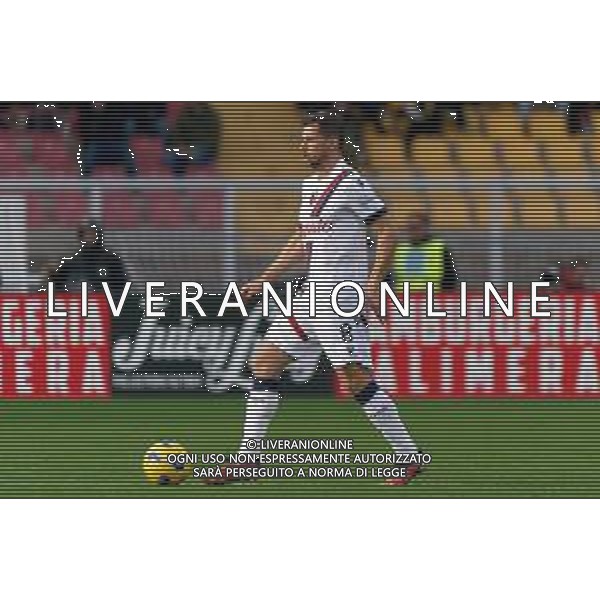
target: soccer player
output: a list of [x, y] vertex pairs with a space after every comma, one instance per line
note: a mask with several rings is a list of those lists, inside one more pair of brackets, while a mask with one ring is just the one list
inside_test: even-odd
[[[363, 288], [367, 305], [377, 314], [379, 310], [379, 287], [392, 252], [392, 234], [385, 224], [385, 206], [370, 185], [342, 158], [343, 124], [336, 112], [313, 115], [302, 131], [303, 152], [314, 174], [303, 182], [301, 205], [297, 230], [274, 261], [259, 278], [248, 283], [241, 291], [247, 298], [262, 291], [262, 283], [279, 279], [287, 268], [306, 257], [309, 263], [309, 273], [301, 294], [293, 299], [292, 317], [278, 316], [250, 360], [255, 385], [248, 395], [243, 437], [240, 452], [250, 451], [245, 447], [248, 439], [263, 439], [279, 405], [280, 397], [278, 388], [281, 375], [288, 364], [308, 352], [325, 352], [333, 368], [346, 384], [370, 421], [397, 454], [418, 453], [417, 447], [400, 418], [394, 401], [378, 384], [373, 373], [366, 319], [340, 317], [332, 310], [331, 291], [341, 281], [353, 281]], [[356, 307], [356, 291], [346, 288], [338, 296], [339, 307], [346, 313]], [[406, 477], [386, 481], [391, 485], [405, 485], [421, 470], [418, 464], [407, 465]], [[369, 275], [368, 242], [369, 228], [377, 234], [374, 262]], [[315, 317], [309, 316], [309, 298], [306, 292], [310, 281], [315, 282]]]

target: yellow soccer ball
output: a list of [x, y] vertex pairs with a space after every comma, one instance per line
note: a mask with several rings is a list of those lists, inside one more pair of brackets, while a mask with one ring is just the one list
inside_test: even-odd
[[185, 481], [193, 471], [193, 465], [185, 460], [189, 455], [184, 447], [175, 441], [171, 440], [164, 440], [154, 444], [146, 451], [143, 461], [143, 471], [148, 482], [157, 485], [178, 485]]

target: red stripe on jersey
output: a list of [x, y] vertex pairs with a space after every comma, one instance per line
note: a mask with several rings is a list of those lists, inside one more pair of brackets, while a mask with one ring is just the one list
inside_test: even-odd
[[350, 169], [345, 169], [338, 174], [332, 181], [329, 185], [323, 192], [315, 204], [312, 211], [312, 217], [318, 217], [322, 211], [327, 201], [331, 196], [340, 183], [353, 171]]
[[295, 317], [292, 316], [288, 317], [288, 321], [291, 326], [297, 335], [304, 341], [308, 341], [308, 337], [304, 330], [300, 325]]

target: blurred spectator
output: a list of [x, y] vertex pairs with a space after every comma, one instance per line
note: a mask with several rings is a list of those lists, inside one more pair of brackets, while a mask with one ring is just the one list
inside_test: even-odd
[[117, 103], [93, 102], [85, 105], [80, 109], [79, 126], [79, 157], [82, 175], [86, 177], [92, 176], [95, 170], [102, 166], [122, 166], [127, 176], [134, 176], [136, 171], [133, 155], [129, 148], [129, 121], [127, 103]]
[[550, 268], [540, 275], [540, 281], [547, 282], [557, 287], [561, 291], [570, 292], [586, 290], [586, 286], [585, 277], [586, 279], [587, 263], [584, 261], [576, 260], [559, 262], [556, 268]]
[[411, 157], [413, 145], [417, 136], [422, 135], [436, 135], [442, 133], [446, 123], [452, 120], [455, 121], [459, 129], [463, 130], [466, 126], [463, 103], [459, 102], [418, 102], [416, 106], [416, 111], [413, 106], [407, 113], [412, 118], [406, 131], [404, 139], [404, 149], [407, 157]]
[[27, 128], [35, 130], [55, 130], [61, 127], [63, 123], [62, 110], [53, 103], [38, 103], [33, 105], [28, 115], [27, 122]]
[[386, 106], [386, 102], [355, 102], [357, 109], [358, 115], [364, 125], [372, 125], [377, 132], [382, 134], [384, 131], [382, 116]]
[[444, 241], [432, 235], [429, 215], [424, 212], [414, 212], [407, 221], [407, 229], [408, 241], [397, 245], [394, 255], [394, 279], [396, 288], [402, 290], [403, 282], [409, 282], [411, 291], [425, 291], [427, 282], [433, 282], [436, 289], [451, 290], [455, 288], [458, 281], [458, 277], [450, 250]]
[[81, 225], [79, 229], [80, 249], [73, 257], [63, 261], [58, 269], [51, 275], [50, 280], [54, 282], [58, 291], [80, 291], [82, 281], [88, 282], [88, 291], [102, 291], [102, 282], [107, 282], [113, 296], [119, 298], [127, 281], [127, 277], [124, 264], [121, 258], [104, 247], [103, 233], [100, 227], [93, 222], [88, 222]]
[[317, 101], [309, 101], [305, 102], [297, 102], [298, 109], [303, 113], [308, 115], [309, 114], [320, 113], [328, 111], [333, 110], [336, 103], [335, 102]]
[[365, 166], [364, 141], [364, 124], [358, 103], [354, 102], [336, 102], [327, 112], [334, 112], [340, 124], [341, 148], [342, 154], [345, 160], [356, 169], [360, 169]]
[[[31, 110], [31, 103], [3, 103], [0, 106], [0, 130], [1, 134], [0, 143], [0, 154], [2, 158], [0, 165], [0, 171], [10, 170], [10, 165], [15, 161], [19, 163], [24, 160], [26, 161], [31, 159], [32, 149], [31, 141], [26, 130], [29, 111]], [[7, 155], [10, 151], [11, 156]]]
[[56, 271], [56, 265], [48, 258], [44, 257], [32, 262], [31, 265], [33, 288], [39, 291], [45, 291], [47, 288], [47, 282], [53, 280], [53, 276]]
[[27, 125], [29, 114], [32, 108], [36, 104], [23, 102], [19, 103], [2, 102], [0, 105], [0, 129], [16, 128], [25, 129]]
[[580, 291], [586, 288], [585, 280], [586, 274], [586, 263], [578, 260], [574, 260], [560, 263], [558, 277], [558, 285], [562, 291]]
[[554, 285], [558, 282], [558, 276], [553, 268], [549, 268], [540, 275], [540, 281]]
[[132, 128], [136, 134], [149, 135], [163, 135], [166, 130], [166, 102], [133, 102], [129, 103], [129, 116], [132, 120]]
[[574, 134], [591, 131], [591, 112], [594, 107], [594, 102], [570, 102], [568, 106], [567, 119], [567, 126], [569, 133]]
[[534, 110], [557, 110], [562, 113], [566, 120], [568, 116], [569, 102], [560, 101], [554, 102], [524, 102], [517, 102], [517, 110], [523, 131], [528, 135], [530, 131], [530, 119], [531, 115]]
[[200, 166], [205, 166], [214, 164], [217, 158], [220, 138], [220, 121], [217, 112], [206, 102], [186, 103], [179, 113], [176, 122], [167, 137], [167, 148], [170, 152], [170, 163], [173, 173], [178, 176], [184, 175], [191, 161]]

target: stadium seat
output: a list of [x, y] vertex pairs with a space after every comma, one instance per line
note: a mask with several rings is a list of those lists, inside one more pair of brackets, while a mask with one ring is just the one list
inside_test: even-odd
[[502, 172], [507, 185], [501, 188], [499, 193], [504, 195], [508, 207], [506, 212], [515, 227], [545, 227], [558, 226], [560, 222], [557, 198], [550, 185], [545, 185], [545, 181], [549, 174], [543, 161], [543, 147], [541, 143], [522, 134], [520, 134], [499, 143], [499, 153]]
[[472, 211], [469, 206], [470, 199], [469, 195], [465, 191], [455, 187], [427, 189], [426, 194], [429, 199], [431, 213], [434, 227], [442, 229], [461, 228], [466, 228], [472, 225]]
[[600, 214], [598, 208], [600, 200], [600, 193], [595, 189], [573, 188], [561, 188], [559, 192], [565, 204], [566, 220], [567, 227], [597, 229], [600, 224]]
[[150, 188], [141, 192], [149, 214], [149, 225], [155, 227], [181, 227], [185, 225], [184, 213], [182, 209], [181, 193], [176, 189], [155, 188], [155, 189]]
[[28, 225], [34, 228], [46, 228], [50, 226], [57, 226], [71, 228], [77, 227], [84, 219], [87, 213], [87, 200], [82, 192], [72, 189], [58, 190], [50, 189], [45, 191], [37, 190], [32, 191], [27, 194], [27, 205]]
[[546, 141], [543, 146], [545, 160], [550, 171], [555, 177], [574, 178], [584, 178], [590, 176], [589, 166], [586, 161], [581, 136], [568, 136], [564, 135], [561, 137], [555, 137]]
[[293, 102], [218, 102], [213, 104], [219, 113], [221, 121], [221, 140], [219, 165], [226, 177], [237, 178], [257, 178], [278, 177], [287, 178], [306, 177], [309, 171], [300, 149], [301, 117]]
[[174, 179], [173, 170], [168, 166], [166, 164], [158, 165], [146, 172], [140, 170], [136, 162], [136, 172], [137, 176], [142, 178], [157, 179]]
[[496, 142], [487, 139], [478, 134], [459, 136], [456, 141], [456, 152], [458, 163], [463, 171], [467, 174], [469, 178], [494, 178], [499, 177], [501, 171]]
[[390, 133], [382, 135], [368, 128], [365, 134], [368, 167], [367, 174], [371, 178], [375, 189], [385, 201], [395, 218], [403, 223], [407, 215], [416, 210], [421, 210], [426, 206], [428, 201], [423, 187], [409, 186], [410, 181], [417, 178], [417, 169], [405, 159], [401, 140], [395, 135]]
[[434, 221], [441, 227], [449, 228], [456, 227], [463, 227], [476, 225], [479, 218], [477, 204], [480, 199], [480, 195], [473, 195], [468, 185], [464, 185], [464, 179], [468, 174], [458, 160], [458, 148], [454, 137], [447, 138], [424, 136], [415, 142], [413, 162], [417, 176], [422, 180], [423, 186], [420, 190], [425, 207], [431, 211]]
[[138, 173], [142, 176], [152, 176], [156, 171], [160, 172], [165, 165], [166, 151], [160, 138], [152, 136], [138, 135], [131, 137], [129, 148], [133, 152]]
[[0, 177], [9, 178], [22, 177], [27, 174], [27, 162], [25, 156], [25, 149], [28, 145], [28, 138], [24, 136], [24, 132], [16, 132], [8, 130], [0, 130]]
[[485, 129], [484, 116], [484, 104], [467, 102], [465, 103], [464, 112], [467, 130], [480, 138], [484, 136]]
[[600, 119], [598, 122], [598, 129], [594, 129], [591, 135], [586, 137], [589, 141], [590, 148], [591, 162], [591, 166], [596, 170], [600, 170]]
[[545, 148], [545, 155], [552, 175], [559, 180], [572, 180], [572, 183], [558, 182], [558, 186], [553, 188], [553, 192], [561, 210], [564, 226], [582, 228], [598, 226], [598, 211], [597, 207], [600, 200], [600, 194], [592, 182], [596, 175], [600, 157], [598, 145], [595, 140], [595, 136], [571, 135], [549, 140]]
[[[224, 187], [216, 182], [211, 182], [207, 187], [186, 189], [182, 194], [182, 201], [184, 202], [187, 218], [200, 227], [206, 229], [220, 228], [224, 225], [225, 209], [227, 200]], [[237, 212], [237, 207], [236, 195], [233, 195], [230, 201], [236, 205], [229, 206], [231, 210]]]
[[503, 141], [499, 146], [501, 154], [501, 162], [503, 165], [513, 177], [540, 177], [545, 175], [544, 165], [542, 159], [542, 146], [536, 141], [521, 135], [516, 135], [506, 141]]
[[566, 116], [563, 112], [551, 107], [540, 107], [533, 109], [528, 119], [530, 135], [535, 139], [544, 140], [562, 139], [567, 135], [566, 120]]
[[413, 163], [421, 174], [427, 177], [450, 178], [457, 177], [456, 164], [450, 148], [450, 142], [443, 137], [423, 135], [417, 138], [414, 143], [413, 152]]
[[108, 180], [117, 179], [126, 179], [127, 175], [125, 166], [117, 165], [112, 165], [102, 164], [95, 167], [93, 173], [93, 178], [98, 179], [104, 179]]
[[243, 233], [246, 238], [252, 238], [255, 245], [255, 250], [259, 252], [264, 243], [268, 244], [271, 236], [284, 236], [293, 232], [297, 226], [300, 197], [300, 191], [292, 188], [286, 189], [265, 188], [255, 189], [250, 188], [240, 189], [235, 192], [236, 212], [236, 224], [239, 231]]
[[513, 103], [499, 103], [498, 105], [488, 108], [482, 112], [485, 130], [488, 137], [495, 140], [502, 140], [507, 141], [511, 139], [522, 135], [522, 127], [517, 110], [517, 106]]
[[64, 176], [75, 176], [79, 174], [79, 166], [77, 160], [77, 153], [75, 149], [70, 149], [67, 145], [62, 131], [58, 130], [49, 132], [37, 132], [32, 137], [32, 162], [37, 166], [42, 167], [47, 175], [51, 177]]
[[[107, 188], [101, 191], [102, 203], [102, 221], [106, 228], [115, 229], [132, 229], [147, 226], [149, 221], [148, 212], [149, 214], [148, 205], [142, 192], [140, 196], [136, 196], [126, 189]], [[147, 209], [142, 211], [142, 203]]]
[[[549, 188], [543, 189], [527, 187], [519, 187], [505, 191], [505, 196], [508, 216], [514, 213], [514, 219], [512, 219], [512, 224], [517, 227], [534, 228], [548, 228], [559, 227], [561, 223], [560, 215], [558, 210], [559, 206], [556, 195], [553, 190]], [[510, 212], [508, 207], [511, 207]]]
[[380, 134], [368, 128], [365, 133], [365, 141], [366, 145], [367, 161], [372, 172], [376, 176], [391, 178], [397, 177], [402, 178], [408, 176], [408, 167], [402, 146], [402, 142], [400, 138], [392, 134]]
[[180, 101], [173, 101], [167, 103], [166, 112], [167, 125], [170, 127], [174, 124], [185, 103]]

